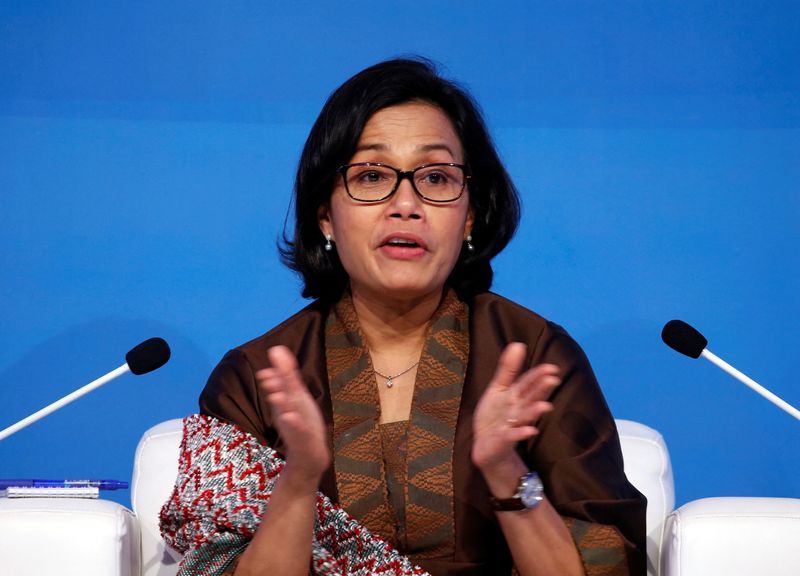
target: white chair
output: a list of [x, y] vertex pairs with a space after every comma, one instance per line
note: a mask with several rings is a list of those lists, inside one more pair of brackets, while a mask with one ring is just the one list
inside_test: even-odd
[[7, 576], [35, 576], [55, 574], [62, 576], [140, 576], [140, 562], [139, 523], [130, 510], [114, 502], [98, 499], [60, 498], [0, 498], [0, 574]]
[[660, 554], [666, 518], [674, 510], [674, 485], [670, 457], [662, 435], [655, 430], [641, 423], [617, 419], [617, 425], [623, 453], [625, 473], [631, 483], [646, 496], [648, 501], [646, 517], [648, 575], [653, 576], [657, 575], [660, 564]]
[[[786, 576], [800, 572], [800, 500], [775, 498], [718, 498], [693, 501], [674, 511], [674, 484], [669, 454], [663, 438], [656, 430], [634, 421], [617, 420], [625, 463], [625, 472], [632, 483], [648, 498], [647, 527], [648, 575], [653, 576], [751, 576], [755, 575]], [[133, 507], [141, 527], [142, 576], [174, 576], [180, 556], [166, 547], [158, 532], [158, 513], [171, 491], [176, 473], [181, 427], [181, 420], [171, 420], [153, 427], [144, 434], [137, 451], [132, 490]]]
[[779, 576], [797, 576], [800, 572], [800, 498], [767, 498], [719, 497], [696, 500], [682, 506], [667, 518], [662, 549], [662, 576], [760, 575]]
[[132, 506], [140, 524], [142, 569], [141, 576], [174, 576], [177, 572], [181, 554], [167, 547], [160, 534], [159, 527], [159, 512], [171, 494], [178, 471], [178, 461], [182, 427], [182, 420], [174, 419], [159, 424], [147, 430], [140, 441], [136, 451], [131, 490]]
[[[181, 556], [167, 547], [159, 535], [158, 513], [171, 492], [176, 475], [181, 433], [181, 419], [162, 423], [146, 431], [137, 448], [132, 485], [132, 512], [119, 504], [102, 500], [59, 499], [18, 499], [0, 498], [0, 574], [9, 576], [50, 574], [92, 576], [175, 576]], [[631, 481], [648, 499], [647, 522], [648, 575], [653, 576], [750, 576], [754, 575], [787, 576], [800, 574], [800, 498], [712, 498], [689, 502], [674, 511], [674, 491], [671, 464], [664, 440], [656, 430], [635, 422], [618, 420], [626, 473]]]

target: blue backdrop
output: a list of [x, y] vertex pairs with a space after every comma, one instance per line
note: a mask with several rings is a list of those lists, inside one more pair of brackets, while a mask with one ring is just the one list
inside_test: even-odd
[[[519, 235], [495, 263], [495, 290], [564, 325], [588, 351], [615, 416], [644, 422], [663, 432], [672, 453], [678, 503], [713, 495], [800, 496], [800, 424], [708, 363], [679, 356], [659, 342], [662, 323], [676, 317], [691, 321], [710, 338], [710, 348], [795, 405], [800, 405], [797, 380], [800, 202], [800, 9], [796, 2], [435, 2], [376, 6], [374, 2], [3, 2], [0, 6], [0, 398], [1, 429], [119, 365], [129, 347], [155, 334], [170, 341], [174, 359], [160, 371], [143, 377], [126, 376], [0, 443], [0, 477], [130, 477], [135, 445], [144, 430], [158, 422], [192, 413], [208, 372], [227, 349], [258, 335], [304, 305], [296, 278], [279, 264], [274, 245], [284, 223], [297, 158], [311, 124], [329, 92], [357, 70], [387, 57], [412, 53], [430, 56], [480, 100], [503, 157], [523, 196], [524, 216]], [[111, 497], [129, 502], [127, 491]]]

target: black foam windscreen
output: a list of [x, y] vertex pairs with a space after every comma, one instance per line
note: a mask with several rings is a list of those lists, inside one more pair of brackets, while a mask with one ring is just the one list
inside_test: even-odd
[[671, 320], [665, 324], [662, 330], [661, 337], [665, 344], [677, 351], [693, 358], [698, 358], [709, 342], [702, 334], [689, 324], [680, 320]]
[[170, 358], [171, 353], [169, 346], [165, 340], [159, 337], [155, 337], [144, 341], [129, 351], [126, 355], [126, 361], [132, 373], [138, 375], [145, 374], [163, 366]]

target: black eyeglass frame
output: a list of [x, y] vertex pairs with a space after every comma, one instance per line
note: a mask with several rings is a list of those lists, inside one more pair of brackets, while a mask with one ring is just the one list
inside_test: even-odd
[[[338, 167], [335, 172], [341, 175], [344, 183], [345, 190], [349, 197], [357, 202], [368, 203], [375, 203], [384, 201], [391, 197], [397, 191], [402, 180], [408, 179], [414, 191], [419, 197], [428, 202], [439, 204], [451, 203], [456, 201], [461, 197], [471, 176], [466, 165], [457, 163], [430, 163], [421, 165], [411, 170], [403, 171], [387, 164], [371, 162], [357, 162], [359, 163], [348, 164]], [[366, 200], [354, 197], [349, 190], [346, 175], [347, 170], [352, 167], [369, 167], [371, 166], [380, 167], [389, 169], [393, 171], [397, 174], [397, 179], [393, 188], [389, 193], [379, 199]], [[459, 194], [454, 198], [446, 200], [438, 200], [427, 197], [418, 190], [414, 181], [413, 176], [419, 170], [437, 166], [443, 166], [456, 167], [462, 170], [464, 177]]]

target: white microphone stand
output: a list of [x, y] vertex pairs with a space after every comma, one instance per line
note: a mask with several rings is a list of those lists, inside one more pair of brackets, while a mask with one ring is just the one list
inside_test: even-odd
[[732, 366], [711, 352], [707, 349], [703, 349], [700, 355], [708, 360], [774, 404], [799, 420], [800, 420], [800, 410], [795, 408], [773, 393]]
[[79, 398], [110, 381], [130, 371], [128, 364], [126, 363], [116, 369], [73, 392], [67, 395], [18, 422], [0, 432], [0, 441], [44, 417]]

